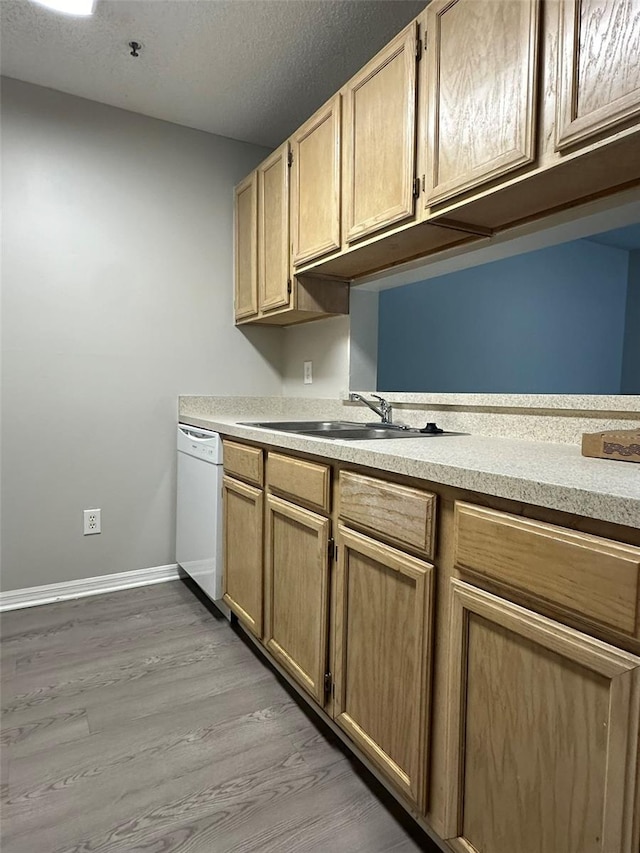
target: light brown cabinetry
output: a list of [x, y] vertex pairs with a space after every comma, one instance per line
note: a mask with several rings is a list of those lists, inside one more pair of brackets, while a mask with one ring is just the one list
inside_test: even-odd
[[602, 629], [630, 638], [640, 639], [640, 548], [592, 535], [458, 501], [455, 506], [455, 567], [462, 574], [489, 581], [521, 594], [528, 600], [564, 613], [597, 630]]
[[298, 266], [340, 248], [341, 207], [340, 200], [341, 161], [340, 154], [341, 124], [341, 96], [338, 94], [312, 116], [291, 138], [292, 168], [292, 215], [293, 265]]
[[317, 278], [310, 275], [292, 275], [290, 248], [290, 144], [286, 142], [270, 155], [251, 175], [236, 188], [235, 228], [236, 232], [235, 254], [235, 318], [237, 324], [288, 325], [349, 313], [349, 284], [329, 277]]
[[235, 211], [234, 226], [235, 244], [234, 248], [235, 260], [235, 292], [234, 305], [236, 321], [243, 320], [256, 316], [258, 312], [258, 299], [257, 270], [258, 266], [257, 249], [257, 172], [253, 172], [235, 188]]
[[223, 443], [223, 532], [224, 600], [229, 607], [256, 637], [261, 638], [263, 631], [263, 552], [264, 506], [263, 484], [264, 470], [263, 452], [260, 448], [225, 439]]
[[324, 705], [328, 649], [329, 555], [328, 551], [330, 520], [269, 493], [267, 498], [266, 543], [266, 618], [265, 643], [267, 648], [284, 668], [320, 705]]
[[226, 476], [223, 479], [223, 495], [224, 517], [223, 521], [225, 590], [223, 599], [229, 607], [256, 637], [262, 638], [263, 628], [263, 490]]
[[640, 712], [640, 659], [635, 656], [455, 579], [451, 585], [447, 774], [447, 811], [444, 832], [453, 850], [463, 853], [542, 853], [635, 853], [638, 848], [638, 823], [633, 820], [638, 807], [638, 760]]
[[419, 806], [424, 804], [426, 793], [431, 621], [432, 565], [340, 525], [337, 538], [338, 554], [335, 615], [335, 720], [378, 768], [407, 798]]
[[426, 143], [426, 193], [424, 204], [428, 207], [504, 175], [533, 161], [535, 156], [537, 51], [539, 35], [539, 0], [484, 0], [435, 0], [427, 8], [427, 86], [428, 124]]
[[344, 150], [343, 189], [346, 241], [351, 242], [412, 216], [414, 212], [415, 148], [416, 142], [416, 71], [417, 23], [413, 22], [362, 69], [346, 86], [344, 92]]
[[563, 150], [581, 143], [640, 116], [640, 0], [560, 0], [559, 57], [557, 92], [556, 149]]
[[258, 271], [259, 308], [262, 313], [288, 306], [290, 302], [291, 290], [289, 255], [289, 145], [287, 141], [273, 152], [257, 169], [258, 183]]

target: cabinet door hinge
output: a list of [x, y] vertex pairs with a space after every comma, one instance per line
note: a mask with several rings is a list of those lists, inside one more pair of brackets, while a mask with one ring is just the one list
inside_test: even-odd
[[293, 151], [289, 150], [287, 158], [288, 167], [291, 167], [293, 163]]
[[420, 178], [416, 178], [414, 179], [413, 188], [413, 197], [417, 199], [420, 195], [421, 189], [421, 185]]
[[333, 693], [334, 684], [333, 686], [332, 676], [331, 672], [327, 672], [324, 676], [324, 689], [325, 699], [328, 699]]
[[335, 543], [333, 538], [328, 539], [328, 556], [330, 561], [334, 559], [335, 549]]
[[287, 282], [287, 293], [289, 296], [292, 292], [292, 282], [290, 278], [289, 278]]
[[421, 60], [423, 51], [423, 43], [422, 39], [418, 38], [416, 42], [416, 59], [418, 62]]
[[425, 191], [425, 174], [422, 175], [421, 183], [421, 187], [423, 194]]

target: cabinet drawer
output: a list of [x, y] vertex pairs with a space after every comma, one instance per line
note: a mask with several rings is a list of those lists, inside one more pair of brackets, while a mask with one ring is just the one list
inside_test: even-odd
[[455, 505], [455, 565], [461, 572], [470, 571], [584, 618], [593, 623], [632, 637], [639, 637], [638, 611], [640, 595], [640, 548], [545, 523], [459, 502]]
[[263, 469], [263, 451], [259, 448], [241, 444], [227, 440], [223, 440], [223, 466], [225, 472], [254, 485], [262, 486], [264, 478]]
[[267, 479], [269, 487], [272, 491], [291, 498], [313, 508], [328, 512], [330, 507], [330, 468], [324, 465], [275, 453], [268, 453]]
[[373, 536], [413, 550], [432, 558], [434, 554], [436, 495], [421, 490], [351, 472], [342, 472], [340, 476], [340, 517], [355, 526], [370, 532]]

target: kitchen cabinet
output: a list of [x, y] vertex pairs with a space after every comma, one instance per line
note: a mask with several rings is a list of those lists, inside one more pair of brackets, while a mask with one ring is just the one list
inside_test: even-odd
[[234, 304], [236, 321], [243, 320], [256, 316], [258, 312], [257, 262], [257, 173], [254, 171], [235, 188], [235, 213], [234, 224], [235, 246], [235, 295]]
[[330, 470], [328, 466], [270, 451], [267, 458], [267, 480], [266, 535], [265, 643], [267, 648], [284, 668], [320, 705], [324, 705], [328, 669], [329, 585], [333, 550], [330, 546], [330, 521], [327, 516], [330, 508]]
[[338, 550], [335, 617], [335, 720], [378, 768], [410, 801], [422, 808], [426, 795], [431, 623], [431, 589], [433, 568], [430, 564], [340, 525], [336, 539]]
[[416, 120], [417, 23], [414, 21], [365, 66], [344, 88], [344, 149], [345, 153], [343, 177], [346, 239], [349, 243], [414, 215]]
[[326, 275], [321, 278], [310, 275], [292, 275], [290, 261], [290, 146], [287, 141], [275, 151], [246, 179], [236, 188], [235, 199], [235, 289], [235, 324], [289, 325], [349, 313], [349, 284]]
[[341, 247], [341, 207], [340, 203], [341, 171], [340, 143], [341, 137], [341, 95], [337, 94], [311, 117], [291, 138], [292, 176], [292, 216], [293, 264], [299, 266]]
[[465, 853], [504, 853], [507, 849], [527, 853], [635, 853], [639, 846], [633, 811], [637, 810], [640, 688], [640, 658], [454, 578], [451, 582], [449, 685], [449, 731], [447, 749], [447, 811], [444, 834], [453, 850]]
[[226, 601], [272, 662], [425, 828], [458, 853], [638, 853], [640, 833], [640, 533], [627, 528], [370, 469], [224, 439]]
[[267, 612], [266, 647], [288, 672], [320, 705], [324, 705], [328, 650], [329, 554], [329, 519], [270, 494], [267, 499], [266, 544]]
[[223, 443], [223, 531], [224, 601], [236, 615], [256, 637], [261, 638], [263, 631], [263, 562], [264, 496], [262, 487], [263, 473], [263, 453], [261, 449], [226, 440]]
[[615, 3], [608, 0], [561, 0], [559, 7], [560, 20], [556, 131], [556, 149], [564, 151], [640, 117], [640, 0], [621, 0]]
[[258, 275], [259, 309], [262, 313], [290, 305], [292, 285], [290, 275], [289, 251], [289, 145], [287, 141], [268, 157], [257, 169], [258, 183]]
[[434, 0], [426, 10], [427, 46], [427, 90], [420, 95], [428, 98], [428, 123], [425, 143], [426, 183], [425, 207], [429, 207], [503, 176], [532, 162], [536, 152], [536, 83], [538, 64], [539, 18], [539, 0], [503, 0], [499, 2], [479, 2], [475, 0]]

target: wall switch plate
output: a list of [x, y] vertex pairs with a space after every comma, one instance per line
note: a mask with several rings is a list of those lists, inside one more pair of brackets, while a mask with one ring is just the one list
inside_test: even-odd
[[303, 372], [303, 384], [312, 384], [313, 380], [312, 375], [312, 361], [304, 361], [303, 366], [304, 367]]
[[83, 511], [83, 520], [84, 524], [83, 535], [97, 534], [101, 533], [101, 509], [89, 509]]

